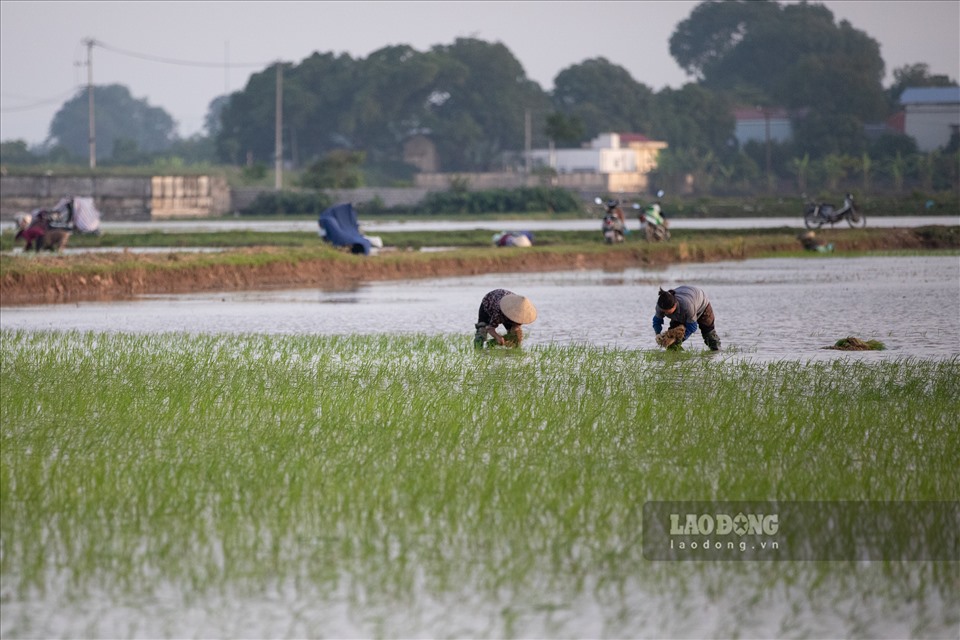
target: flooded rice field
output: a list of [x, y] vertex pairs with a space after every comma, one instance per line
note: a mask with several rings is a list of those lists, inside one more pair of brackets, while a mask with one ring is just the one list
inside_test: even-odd
[[[960, 589], [955, 562], [924, 559], [824, 561], [658, 561], [645, 556], [642, 505], [652, 499], [722, 498], [915, 500], [955, 498], [957, 377], [955, 360], [960, 354], [960, 260], [957, 256], [819, 257], [678, 265], [660, 269], [501, 274], [364, 284], [343, 292], [310, 289], [148, 296], [125, 302], [0, 308], [4, 334], [2, 450], [3, 515], [0, 638], [68, 637], [319, 637], [676, 638], [743, 637], [957, 638]], [[702, 285], [713, 301], [723, 348], [717, 359], [638, 357], [631, 350], [654, 350], [651, 322], [657, 286]], [[475, 354], [469, 345], [481, 295], [500, 286], [531, 297], [541, 315], [528, 331], [529, 351]], [[848, 335], [885, 342], [887, 351], [852, 353], [822, 349]], [[118, 335], [71, 335], [55, 344], [34, 333], [50, 330], [97, 331]], [[783, 526], [783, 541], [817, 541], [817, 533]], [[953, 529], [940, 527], [931, 546], [957, 548]], [[462, 349], [454, 340], [408, 339], [406, 334], [462, 336]], [[501, 384], [504, 370], [541, 384]], [[552, 345], [593, 345], [605, 351], [540, 349]], [[325, 341], [304, 336], [396, 336]], [[705, 349], [697, 334], [687, 349]]]
[[[679, 265], [661, 269], [591, 270], [544, 273], [520, 273], [359, 284], [351, 290], [333, 291], [310, 289], [228, 292], [146, 296], [133, 301], [0, 308], [0, 324], [5, 329], [129, 332], [256, 333], [337, 335], [358, 334], [462, 334], [466, 341], [472, 333], [479, 301], [488, 290], [504, 287], [532, 298], [539, 311], [539, 319], [527, 328], [527, 345], [583, 344], [622, 349], [655, 349], [651, 324], [657, 289], [692, 283], [705, 289], [714, 307], [724, 353], [766, 360], [834, 358], [844, 353], [822, 349], [847, 336], [884, 342], [886, 351], [856, 354], [865, 360], [910, 357], [940, 359], [960, 356], [960, 261], [956, 256], [916, 257], [780, 258]], [[704, 349], [699, 333], [687, 343], [687, 349]]]

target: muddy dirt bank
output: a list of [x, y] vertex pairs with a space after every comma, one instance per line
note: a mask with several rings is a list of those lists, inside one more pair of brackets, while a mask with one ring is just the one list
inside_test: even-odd
[[[182, 254], [157, 255], [107, 254], [44, 257], [42, 264], [13, 263], [31, 258], [8, 258], [0, 282], [0, 305], [12, 305], [129, 299], [137, 295], [305, 287], [333, 289], [348, 287], [360, 281], [381, 281], [497, 273], [550, 271], [580, 269], [613, 269], [690, 262], [710, 262], [798, 252], [801, 248], [795, 236], [787, 235], [740, 237], [653, 245], [641, 244], [612, 247], [537, 247], [530, 249], [477, 249], [434, 253], [390, 252], [368, 257], [346, 255], [294, 256], [280, 248], [241, 249], [214, 257]], [[930, 233], [920, 229], [897, 229], [872, 232], [856, 231], [833, 232], [829, 238], [837, 251], [854, 251], [958, 248], [957, 234]]]

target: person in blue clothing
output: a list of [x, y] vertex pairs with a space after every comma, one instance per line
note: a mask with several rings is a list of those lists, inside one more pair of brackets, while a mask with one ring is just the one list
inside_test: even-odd
[[[715, 329], [715, 318], [713, 309], [704, 291], [694, 286], [685, 285], [665, 291], [660, 287], [655, 312], [652, 323], [658, 345], [667, 348], [681, 344], [699, 329], [705, 343], [709, 349], [715, 351], [720, 349], [721, 343]], [[664, 318], [669, 318], [670, 322], [668, 330], [663, 332]]]

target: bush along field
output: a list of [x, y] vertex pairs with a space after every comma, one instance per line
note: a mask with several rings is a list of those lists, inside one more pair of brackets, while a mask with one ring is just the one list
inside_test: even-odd
[[[643, 557], [644, 505], [650, 501], [724, 500], [835, 501], [956, 501], [960, 448], [960, 361], [897, 360], [865, 363], [844, 353], [829, 361], [756, 363], [688, 354], [558, 346], [511, 350], [474, 350], [469, 336], [214, 336], [2, 332], [0, 384], [0, 560], [4, 636], [202, 635], [321, 636], [820, 636], [938, 636], [954, 634], [960, 621], [960, 591], [955, 562], [882, 559], [872, 562], [657, 562]], [[926, 529], [920, 548], [956, 550], [956, 529]], [[911, 537], [914, 531], [893, 529], [887, 536]]]

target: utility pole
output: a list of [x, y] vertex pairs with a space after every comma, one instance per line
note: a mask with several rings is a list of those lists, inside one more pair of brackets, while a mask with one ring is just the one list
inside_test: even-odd
[[283, 159], [282, 138], [282, 65], [279, 60], [277, 63], [276, 92], [275, 141], [275, 190], [282, 190], [282, 163]]
[[224, 67], [225, 75], [225, 90], [224, 95], [229, 95], [230, 91], [229, 90], [229, 41], [225, 41], [225, 63]]
[[771, 191], [773, 182], [772, 175], [771, 150], [771, 129], [770, 124], [771, 114], [770, 107], [763, 105], [758, 105], [757, 110], [761, 112], [764, 118], [765, 126], [765, 156], [767, 191]]
[[770, 117], [771, 116], [769, 108], [764, 107], [765, 127], [765, 156], [766, 154], [765, 160], [768, 185], [768, 189], [772, 188], [773, 177], [772, 176], [771, 153]]
[[525, 114], [525, 172], [528, 177], [531, 171], [531, 148], [532, 144], [531, 141], [532, 137], [531, 124], [531, 114], [530, 109], [526, 109]]
[[87, 48], [88, 88], [88, 132], [89, 154], [89, 168], [92, 170], [96, 168], [96, 143], [95, 120], [95, 109], [92, 64], [92, 49], [96, 42], [93, 38], [88, 38], [83, 41]]

